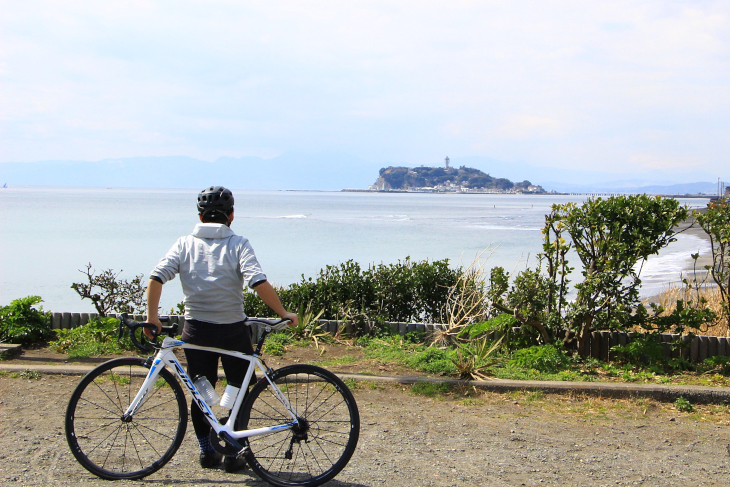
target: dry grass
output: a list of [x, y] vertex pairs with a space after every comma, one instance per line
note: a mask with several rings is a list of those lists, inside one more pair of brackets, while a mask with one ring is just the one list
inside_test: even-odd
[[698, 303], [698, 297], [703, 297], [707, 302], [710, 308], [718, 317], [715, 321], [704, 327], [695, 334], [699, 335], [710, 336], [730, 337], [730, 329], [728, 326], [728, 320], [726, 316], [727, 310], [723, 303], [719, 289], [705, 283], [697, 285], [694, 290], [681, 285], [671, 284], [658, 295], [646, 300], [645, 303], [652, 302], [659, 304], [666, 309], [661, 315], [669, 315], [675, 310], [677, 300], [682, 300], [686, 303]]
[[479, 253], [472, 263], [467, 267], [463, 269], [457, 280], [456, 284], [450, 288], [446, 306], [446, 329], [436, 329], [431, 338], [432, 343], [442, 346], [453, 344], [457, 335], [466, 325], [486, 319], [487, 315], [487, 304], [485, 294], [488, 279], [484, 267], [496, 248], [488, 247]]

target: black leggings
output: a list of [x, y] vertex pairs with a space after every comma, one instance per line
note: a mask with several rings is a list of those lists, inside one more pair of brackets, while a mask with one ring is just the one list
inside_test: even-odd
[[[196, 320], [186, 320], [182, 335], [182, 340], [188, 343], [198, 345], [237, 351], [249, 354], [253, 353], [250, 328], [244, 321], [228, 324], [218, 324], [208, 323]], [[220, 357], [228, 384], [237, 387], [241, 387], [249, 362], [226, 355], [198, 350], [192, 350], [184, 349], [188, 365], [187, 372], [191, 380], [200, 375], [207, 377], [210, 383], [215, 386], [218, 376], [218, 361]], [[196, 435], [200, 437], [210, 435], [210, 425], [197, 404], [191, 401], [191, 418]]]

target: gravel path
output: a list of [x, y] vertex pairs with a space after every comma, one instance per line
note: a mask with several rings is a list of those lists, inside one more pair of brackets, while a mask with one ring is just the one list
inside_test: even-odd
[[[437, 400], [409, 394], [405, 386], [367, 384], [354, 391], [363, 418], [359, 447], [348, 467], [328, 486], [337, 487], [386, 486], [621, 485], [726, 485], [730, 482], [730, 440], [727, 427], [710, 421], [694, 421], [688, 416], [648, 401], [645, 406], [627, 401], [575, 400], [555, 395], [546, 401], [529, 402], [529, 396], [485, 393], [474, 399]], [[249, 471], [231, 475], [219, 470], [201, 470], [197, 464], [197, 447], [190, 428], [181, 449], [167, 466], [143, 481], [110, 483], [94, 477], [77, 464], [67, 448], [63, 428], [63, 416], [68, 398], [80, 377], [76, 376], [44, 376], [36, 380], [0, 376], [0, 486], [125, 486], [130, 485], [237, 486], [265, 485]]]

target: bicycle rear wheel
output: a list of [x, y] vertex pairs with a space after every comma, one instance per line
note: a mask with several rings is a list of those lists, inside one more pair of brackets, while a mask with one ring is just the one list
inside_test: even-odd
[[[248, 438], [249, 451], [246, 455], [247, 461], [256, 474], [269, 483], [280, 487], [301, 486], [317, 486], [331, 479], [345, 467], [356, 448], [360, 426], [359, 413], [353, 395], [342, 381], [329, 371], [310, 365], [293, 365], [276, 370], [271, 377], [299, 415], [300, 427], [296, 429], [286, 429], [270, 434]], [[241, 408], [237, 429], [252, 429], [290, 423], [292, 418], [283, 404], [275, 395], [269, 382], [264, 378], [253, 387]]]
[[167, 369], [161, 369], [156, 382], [145, 401], [133, 417], [126, 420], [121, 418], [139, 390], [149, 370], [143, 358], [122, 358], [109, 361], [97, 367], [84, 377], [73, 393], [68, 405], [65, 420], [67, 441], [73, 454], [82, 466], [95, 475], [109, 480], [142, 478], [158, 470], [170, 460], [182, 442], [187, 425], [187, 406], [183, 391], [176, 379]]

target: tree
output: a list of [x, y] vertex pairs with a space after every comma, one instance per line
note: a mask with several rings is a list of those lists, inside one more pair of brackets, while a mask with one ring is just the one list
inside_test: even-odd
[[112, 269], [108, 269], [95, 276], [91, 263], [89, 263], [84, 270], [79, 271], [87, 277], [87, 283], [74, 283], [70, 286], [79, 294], [82, 299], [90, 299], [98, 313], [102, 317], [107, 316], [109, 312], [130, 313], [144, 312], [146, 303], [145, 296], [146, 287], [141, 285], [143, 274], [138, 275], [130, 281], [118, 278], [119, 273], [115, 273]]
[[730, 327], [730, 206], [730, 201], [726, 198], [708, 203], [706, 211], [698, 211], [694, 213], [697, 221], [710, 238], [713, 263], [705, 267], [718, 287], [722, 301], [724, 317]]
[[[583, 281], [575, 285], [577, 296], [569, 306], [566, 318], [568, 328], [577, 334], [578, 352], [582, 355], [587, 354], [586, 345], [590, 332], [596, 329], [623, 329], [636, 322], [631, 315], [639, 304], [640, 273], [644, 261], [675, 240], [675, 226], [687, 218], [688, 210], [673, 199], [640, 195], [636, 196], [617, 196], [606, 199], [590, 198], [581, 206], [571, 203], [553, 205], [551, 213], [545, 218], [553, 237], [557, 228], [559, 232], [552, 243], [560, 242], [560, 233], [566, 232], [572, 240], [572, 245], [581, 261]], [[566, 244], [558, 243], [552, 260], [558, 259]], [[558, 272], [555, 276], [566, 277]]]

